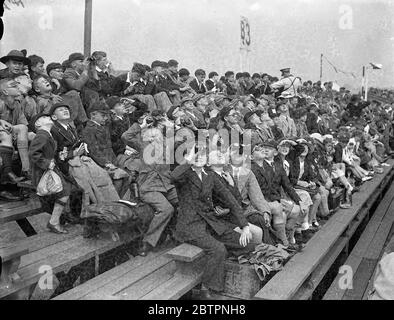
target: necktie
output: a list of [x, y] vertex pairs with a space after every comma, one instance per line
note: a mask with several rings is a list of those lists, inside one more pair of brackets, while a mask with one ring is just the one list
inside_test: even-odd
[[234, 186], [234, 182], [228, 174], [229, 173], [223, 172], [221, 173], [223, 174], [221, 174], [223, 178], [227, 181], [229, 185]]
[[239, 180], [238, 178], [239, 170], [238, 168], [234, 168], [234, 171], [233, 176], [235, 185], [238, 186], [238, 180]]

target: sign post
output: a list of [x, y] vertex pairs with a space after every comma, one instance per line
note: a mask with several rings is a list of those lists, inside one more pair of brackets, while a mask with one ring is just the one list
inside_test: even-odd
[[249, 70], [250, 68], [249, 60], [249, 56], [251, 41], [250, 30], [250, 26], [249, 22], [247, 18], [243, 16], [241, 16], [240, 25], [240, 71], [243, 71], [244, 66], [243, 61], [243, 52], [245, 52], [245, 65], [246, 65]]

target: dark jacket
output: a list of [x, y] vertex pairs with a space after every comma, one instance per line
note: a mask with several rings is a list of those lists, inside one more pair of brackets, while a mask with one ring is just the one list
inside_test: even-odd
[[189, 85], [197, 94], [201, 94], [206, 92], [207, 90], [203, 82], [200, 86], [199, 83], [198, 84], [197, 79], [193, 79], [189, 84]]
[[207, 91], [211, 91], [215, 86], [215, 83], [211, 80], [209, 79], [205, 81], [205, 86], [207, 90]]
[[205, 234], [208, 226], [218, 235], [222, 235], [225, 232], [233, 229], [233, 224], [229, 224], [226, 220], [219, 218], [215, 216], [212, 199], [213, 195], [222, 197], [230, 210], [230, 214], [234, 215], [235, 220], [241, 229], [249, 223], [243, 215], [242, 209], [235, 199], [213, 172], [207, 171], [207, 175], [203, 174], [202, 182], [196, 173], [191, 168], [188, 164], [177, 166], [171, 174], [173, 182], [176, 186], [179, 202], [176, 231], [176, 236], [182, 241], [188, 241], [199, 238]]
[[298, 179], [300, 172], [300, 160], [298, 157], [292, 161], [289, 161], [290, 168], [289, 179], [291, 183], [295, 186], [299, 180], [303, 181], [310, 182], [318, 183], [318, 180], [317, 173], [309, 158], [306, 158], [304, 162], [304, 172], [300, 179], [299, 179]]
[[277, 161], [274, 161], [275, 173], [271, 167], [265, 160], [262, 167], [261, 167], [252, 161], [252, 170], [256, 177], [261, 189], [263, 194], [267, 201], [272, 202], [276, 201], [280, 201], [281, 197], [281, 187], [297, 205], [298, 203], [299, 205], [300, 199], [291, 184], [285, 172], [282, 164]]
[[48, 168], [52, 160], [54, 160], [57, 147], [56, 142], [53, 138], [47, 131], [43, 130], [38, 130], [36, 135], [32, 141], [29, 148], [29, 158], [32, 165], [32, 182], [33, 186], [37, 186], [43, 174]]
[[108, 127], [99, 125], [94, 122], [90, 120], [87, 123], [85, 128], [83, 129], [82, 136], [83, 141], [87, 143], [89, 154], [92, 159], [99, 165], [103, 167], [107, 164], [110, 163], [114, 164], [116, 158], [114, 153], [112, 147], [110, 132]]
[[[128, 95], [140, 94], [147, 95], [154, 95], [158, 92], [157, 91], [155, 84], [151, 81], [143, 82], [141, 79], [135, 83], [133, 87], [133, 89]], [[131, 85], [127, 80], [127, 73], [120, 75], [114, 79], [113, 88], [114, 95], [121, 96], [123, 96], [123, 92]]]
[[[68, 168], [69, 170], [68, 160], [73, 159], [73, 150], [77, 148], [76, 144], [80, 141], [78, 134], [76, 130], [70, 126], [68, 126], [67, 130], [58, 122], [54, 120], [54, 125], [51, 130], [52, 135], [57, 144], [57, 148], [56, 152], [55, 159], [59, 167], [64, 174], [68, 176]], [[67, 150], [67, 157], [63, 160], [59, 158], [59, 153], [63, 151], [65, 147]]]
[[121, 118], [115, 116], [111, 119], [110, 130], [112, 146], [113, 152], [114, 150], [115, 155], [118, 155], [124, 153], [126, 146], [125, 142], [121, 139], [123, 133], [127, 131], [129, 129], [130, 125], [130, 121], [127, 114], [122, 118], [124, 119], [119, 119]]

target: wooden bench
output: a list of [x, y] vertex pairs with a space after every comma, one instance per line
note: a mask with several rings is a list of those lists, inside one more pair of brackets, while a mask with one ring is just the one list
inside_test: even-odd
[[0, 288], [9, 288], [15, 280], [16, 281], [20, 278], [17, 272], [21, 261], [21, 257], [29, 252], [28, 248], [21, 246], [15, 246], [11, 247], [5, 248], [0, 248]]
[[364, 295], [368, 293], [368, 285], [372, 282], [374, 272], [381, 257], [383, 252], [383, 248], [387, 240], [389, 233], [392, 228], [394, 221], [394, 184], [386, 194], [383, 200], [379, 205], [364, 231], [349, 256], [344, 265], [351, 268], [353, 275], [352, 288], [347, 289], [342, 287], [341, 274], [337, 276], [324, 296], [324, 300], [361, 300]]
[[383, 191], [393, 179], [393, 173], [392, 166], [394, 162], [391, 158], [388, 162], [391, 167], [385, 167], [383, 174], [375, 176], [373, 180], [365, 183], [361, 186], [360, 191], [353, 195], [353, 206], [348, 210], [341, 209], [336, 212], [327, 222], [308, 242], [303, 250], [295, 255], [286, 264], [281, 272], [277, 273], [254, 297], [256, 299], [271, 299], [275, 300], [298, 299], [309, 299], [333, 263], [342, 251], [347, 250], [349, 240], [357, 229], [364, 217], [368, 215], [371, 208], [381, 195]]
[[54, 298], [56, 300], [72, 300], [76, 299], [91, 300], [89, 299], [108, 300], [118, 299], [127, 300], [174, 300], [178, 299], [195, 287], [201, 281], [204, 258], [204, 253], [202, 249], [186, 244], [184, 244], [172, 249], [168, 248], [164, 248], [156, 252], [152, 252], [146, 257], [135, 257], [128, 261]]
[[16, 221], [18, 225], [28, 237], [38, 234], [34, 229], [30, 223], [27, 218], [30, 216], [42, 213], [41, 204], [37, 197], [33, 197], [28, 200], [19, 201], [13, 202], [4, 202], [0, 203], [0, 225], [9, 222]]
[[54, 300], [88, 300], [92, 299], [105, 300], [123, 299], [128, 300], [136, 300], [147, 294], [171, 278], [176, 271], [176, 266], [174, 261], [165, 254], [171, 249], [167, 247], [162, 247], [155, 251], [151, 252], [145, 257], [137, 256], [132, 258], [128, 261], [119, 265], [64, 293], [55, 297]]
[[[105, 253], [120, 246], [125, 244], [124, 240], [115, 242], [111, 240], [110, 236], [106, 234], [101, 239], [86, 239], [81, 236], [82, 230], [82, 226], [73, 226], [74, 229], [68, 234], [63, 235], [48, 233], [41, 234], [22, 241], [21, 245], [27, 241], [29, 244], [29, 253], [22, 255], [18, 273], [20, 277], [19, 281], [14, 282], [10, 287], [0, 289], [0, 299], [27, 299], [38, 296], [45, 299], [49, 299], [55, 291], [56, 287], [59, 283], [56, 279], [56, 275], [61, 273], [66, 275], [73, 271], [72, 269], [87, 261], [93, 261], [93, 276], [98, 275], [101, 256]], [[43, 265], [47, 271], [49, 267], [54, 277], [54, 286], [52, 290], [42, 289], [37, 286], [38, 281], [43, 274]]]

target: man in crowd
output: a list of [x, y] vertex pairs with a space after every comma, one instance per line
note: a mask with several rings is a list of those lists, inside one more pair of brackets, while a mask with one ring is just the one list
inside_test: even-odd
[[0, 58], [0, 62], [1, 62], [6, 65], [5, 69], [0, 70], [0, 79], [8, 78], [12, 79], [21, 75], [24, 74], [25, 66], [29, 66], [31, 62], [30, 61], [21, 51], [15, 50], [11, 50], [7, 55]]

